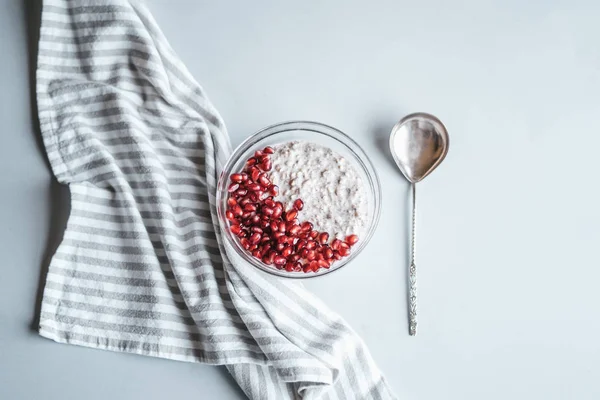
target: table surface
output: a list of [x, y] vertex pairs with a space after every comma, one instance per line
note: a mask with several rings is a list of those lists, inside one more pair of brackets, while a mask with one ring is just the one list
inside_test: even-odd
[[[600, 327], [599, 310], [600, 186], [598, 182], [600, 137], [596, 121], [600, 113], [600, 3], [596, 1], [346, 1], [170, 2], [155, 0], [148, 3], [169, 41], [225, 117], [234, 146], [259, 128], [280, 121], [298, 119], [316, 120], [336, 126], [357, 140], [374, 162], [383, 185], [383, 216], [372, 242], [352, 264], [337, 273], [306, 284], [360, 333], [398, 396], [403, 399], [600, 399]], [[33, 329], [43, 272], [62, 234], [68, 213], [68, 191], [53, 180], [42, 149], [31, 100], [31, 33], [36, 31], [36, 2], [0, 0], [0, 130], [0, 243], [2, 255], [0, 286], [0, 399], [152, 399], [175, 398], [234, 399], [245, 398], [224, 369], [57, 344], [38, 336]], [[409, 187], [392, 162], [386, 146], [390, 129], [400, 117], [414, 111], [430, 111], [447, 124], [451, 139], [450, 152], [441, 167], [418, 186], [419, 336], [407, 336], [406, 272], [409, 214]]]

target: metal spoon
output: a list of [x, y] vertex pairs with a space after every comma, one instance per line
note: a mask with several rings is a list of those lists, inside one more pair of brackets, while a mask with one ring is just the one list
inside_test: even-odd
[[421, 181], [433, 171], [443, 160], [447, 153], [449, 145], [449, 139], [447, 131], [441, 121], [431, 114], [423, 113], [415, 113], [406, 116], [393, 127], [390, 137], [390, 147], [391, 153], [397, 165], [412, 187], [412, 221], [411, 244], [411, 256], [409, 270], [409, 334], [414, 337], [417, 332], [417, 281], [415, 259], [416, 209], [416, 183]]

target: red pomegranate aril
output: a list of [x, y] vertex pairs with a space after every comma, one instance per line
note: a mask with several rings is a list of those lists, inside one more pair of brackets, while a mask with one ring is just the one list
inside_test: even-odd
[[254, 214], [255, 216], [255, 212], [251, 211], [245, 211], [247, 212], [243, 212], [243, 215], [242, 213], [241, 218], [245, 220], [249, 220]]
[[254, 244], [258, 243], [261, 239], [261, 234], [257, 232], [251, 235], [249, 239], [252, 244]]
[[264, 255], [262, 259], [262, 260], [265, 264], [270, 265], [272, 264], [272, 261], [270, 257], [268, 256], [270, 255]]
[[310, 238], [315, 239], [319, 236], [319, 232], [315, 230], [312, 230], [309, 235]]
[[303, 248], [300, 252], [301, 258], [307, 259], [306, 258], [308, 254], [309, 250], [305, 248]]
[[338, 239], [337, 238], [333, 240], [331, 244], [331, 248], [334, 250], [339, 250], [339, 247], [342, 242]]
[[317, 272], [319, 268], [318, 262], [316, 261], [312, 261], [309, 263], [310, 269], [313, 272]]
[[286, 258], [280, 255], [278, 255], [274, 257], [274, 263], [277, 265], [284, 265], [286, 262], [287, 261]]
[[346, 256], [350, 254], [350, 249], [349, 245], [343, 242], [340, 245], [340, 246], [338, 251], [341, 256]]
[[293, 250], [291, 246], [287, 246], [282, 250], [281, 255], [287, 258], [289, 256], [290, 256]]
[[280, 252], [284, 249], [286, 245], [282, 242], [283, 243], [278, 243], [275, 245], [275, 249]]
[[303, 269], [303, 265], [299, 262], [295, 262], [294, 265], [294, 272], [301, 272]]
[[238, 225], [231, 225], [230, 228], [231, 232], [236, 235], [239, 235], [240, 232], [242, 232], [242, 230], [240, 226]]
[[252, 191], [257, 192], [261, 190], [261, 188], [260, 184], [256, 183], [250, 183], [246, 185], [246, 187], [247, 189]]
[[301, 232], [301, 227], [298, 225], [292, 225], [294, 226], [290, 227], [289, 232], [291, 235], [296, 235]]
[[247, 249], [251, 252], [257, 249], [258, 247], [258, 245], [256, 244], [251, 244], [249, 248]]
[[316, 254], [314, 250], [308, 250], [307, 254], [305, 258], [310, 261], [312, 261], [316, 258]]
[[254, 155], [254, 157], [258, 158], [262, 156], [263, 156], [263, 152], [261, 150], [257, 150]]
[[326, 232], [324, 232], [319, 235], [319, 241], [321, 244], [325, 244], [327, 243], [329, 238], [329, 234]]
[[269, 226], [273, 232], [277, 232], [279, 228], [279, 223], [276, 221], [271, 221]]
[[293, 272], [294, 270], [294, 263], [292, 262], [287, 262], [285, 265], [285, 270], [288, 272]]
[[242, 177], [242, 181], [247, 181], [249, 176], [248, 175], [247, 173], [243, 172], [241, 174]]
[[271, 182], [266, 175], [267, 174], [263, 174], [259, 176], [258, 183], [264, 187], [269, 187], [273, 184]]
[[[258, 224], [260, 224], [261, 220], [261, 217], [259, 215], [255, 215], [250, 218], [250, 222], [255, 225]], [[261, 223], [261, 228], [266, 228], [266, 226], [263, 226]]]
[[245, 189], [241, 188], [235, 192], [235, 194], [237, 197], [241, 197], [246, 196], [246, 194], [249, 192]]
[[284, 219], [287, 221], [291, 221], [296, 218], [298, 211], [294, 209], [291, 209], [285, 213]]
[[[277, 243], [287, 243], [288, 237], [284, 235], [277, 237]], [[279, 233], [281, 233], [280, 231]]]
[[269, 192], [263, 192], [259, 191], [258, 194], [258, 198], [260, 201], [264, 201], [265, 199], [269, 198], [270, 194]]
[[232, 208], [232, 212], [233, 212], [235, 216], [242, 216], [243, 212], [242, 208], [238, 205], [236, 205]]
[[304, 248], [306, 244], [306, 240], [302, 239], [301, 239], [297, 242], [296, 247], [296, 251], [299, 251]]
[[274, 239], [278, 239], [280, 237], [285, 236], [285, 233], [280, 231], [276, 232], [275, 231], [272, 235], [272, 236]]
[[264, 255], [268, 253], [268, 252], [271, 248], [270, 244], [267, 243], [262, 245], [261, 250], [262, 255]]
[[237, 204], [238, 204], [237, 200], [232, 197], [229, 197], [227, 201], [227, 205], [230, 207], [232, 207], [236, 205]]
[[250, 247], [250, 243], [248, 239], [247, 238], [243, 238], [239, 240], [241, 241], [240, 242], [243, 247], [247, 249]]
[[325, 260], [325, 258], [323, 254], [322, 253], [318, 253], [316, 256], [316, 260]]
[[333, 250], [331, 248], [327, 247], [325, 247], [323, 253], [326, 259], [330, 259], [333, 258]]
[[318, 265], [320, 268], [324, 268], [328, 269], [330, 266], [329, 262], [328, 262], [325, 260], [318, 260]]
[[273, 217], [276, 218], [280, 218], [282, 214], [282, 208], [276, 208], [278, 207], [274, 208], [274, 210]]
[[265, 159], [261, 164], [261, 168], [265, 171], [270, 171], [272, 167], [272, 163], [270, 159]]
[[306, 221], [301, 224], [301, 228], [302, 232], [307, 232], [312, 230], [313, 229], [313, 225], [311, 222], [307, 221]]
[[282, 221], [278, 223], [278, 231], [281, 232], [286, 232], [286, 226], [285, 222]]
[[252, 251], [252, 255], [256, 258], [260, 259], [262, 254], [260, 250], [259, 249], [255, 249], [257, 250]]
[[294, 208], [295, 208], [299, 211], [303, 209], [304, 204], [302, 200], [300, 199], [296, 199], [293, 204]]
[[263, 232], [263, 231], [260, 227], [254, 226], [250, 228], [250, 230], [255, 233], [257, 233], [262, 234]]
[[244, 211], [256, 211], [257, 207], [255, 205], [248, 203], [243, 206]]
[[225, 213], [226, 219], [232, 221], [236, 219], [235, 216], [231, 210], [227, 210]]
[[264, 200], [265, 205], [269, 207], [274, 208], [276, 207], [276, 203], [274, 202], [272, 198], [268, 198]]
[[306, 273], [312, 272], [311, 267], [309, 263], [306, 264], [304, 264], [303, 268], [303, 272]]
[[275, 152], [273, 148], [269, 146], [268, 146], [263, 149], [263, 153], [268, 154], [273, 154]]
[[231, 183], [228, 188], [228, 192], [231, 193], [235, 192], [240, 186], [239, 184], [234, 182], [235, 183]]
[[342, 257], [339, 253], [338, 251], [333, 251], [333, 258], [336, 260], [340, 260]]
[[291, 254], [288, 258], [288, 260], [295, 262], [299, 260], [300, 260], [301, 256], [299, 254], [295, 253]]
[[252, 180], [252, 181], [256, 182], [261, 173], [259, 169], [255, 167], [252, 167], [249, 172], [250, 172], [250, 177]]
[[233, 182], [240, 183], [244, 180], [242, 174], [238, 173], [235, 173], [230, 176], [231, 181]]
[[308, 240], [305, 246], [306, 249], [309, 250], [314, 249], [317, 243], [312, 240]]
[[262, 209], [261, 210], [264, 215], [271, 216], [273, 215], [274, 209], [270, 207], [262, 207]]
[[238, 202], [238, 204], [243, 207], [244, 206], [252, 202], [250, 198], [248, 196], [241, 198]]
[[345, 240], [345, 241], [348, 245], [352, 246], [358, 242], [359, 238], [357, 235], [353, 234], [347, 236]]
[[252, 166], [256, 164], [257, 160], [255, 158], [251, 158], [247, 160], [246, 163], [247, 166]]
[[279, 192], [279, 187], [276, 185], [272, 185], [269, 190], [269, 194], [273, 196], [277, 196]]

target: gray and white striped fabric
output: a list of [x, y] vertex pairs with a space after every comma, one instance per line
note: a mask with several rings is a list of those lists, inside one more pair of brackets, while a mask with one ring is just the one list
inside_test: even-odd
[[134, 1], [86, 1], [46, 0], [43, 6], [37, 72], [37, 96], [41, 131], [53, 172], [59, 181], [70, 186], [72, 208], [64, 238], [52, 260], [44, 292], [39, 331], [42, 336], [65, 343], [186, 361], [225, 365], [251, 399], [387, 399], [394, 398], [360, 338], [340, 318], [300, 286], [264, 274], [233, 258], [234, 254], [223, 247], [215, 211], [215, 189], [217, 177], [231, 149], [223, 120], [168, 44], [146, 7]]

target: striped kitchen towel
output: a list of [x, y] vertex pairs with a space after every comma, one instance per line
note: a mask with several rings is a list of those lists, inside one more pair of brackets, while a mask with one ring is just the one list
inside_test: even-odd
[[71, 211], [64, 237], [51, 262], [44, 291], [39, 329], [40, 335], [59, 342], [186, 361], [225, 365], [251, 399], [388, 399], [394, 398], [361, 339], [337, 316], [299, 285], [267, 275], [240, 261], [232, 251], [224, 248], [215, 209], [215, 188], [218, 176], [231, 148], [223, 120], [171, 48], [144, 4], [125, 0], [87, 1], [44, 0], [37, 69], [37, 98], [42, 135], [52, 169], [59, 182], [70, 185]]

